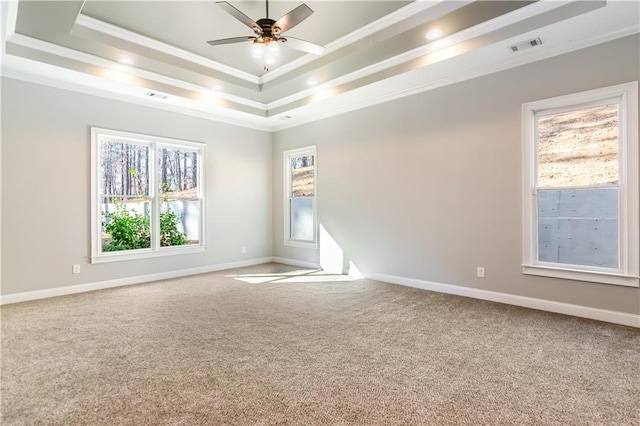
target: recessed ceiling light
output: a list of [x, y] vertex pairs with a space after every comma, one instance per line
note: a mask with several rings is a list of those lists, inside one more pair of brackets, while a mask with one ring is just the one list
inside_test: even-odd
[[133, 60], [131, 58], [125, 57], [119, 57], [117, 60], [118, 62], [122, 64], [129, 65], [133, 64]]
[[216, 84], [212, 86], [211, 85], [211, 90], [214, 91], [219, 91], [223, 88], [222, 87], [220, 84]]
[[307, 81], [307, 84], [310, 86], [314, 86], [318, 84], [318, 81], [314, 79], [311, 79]]
[[434, 40], [439, 38], [443, 35], [442, 31], [438, 30], [439, 29], [435, 29], [427, 32], [425, 36], [428, 40]]

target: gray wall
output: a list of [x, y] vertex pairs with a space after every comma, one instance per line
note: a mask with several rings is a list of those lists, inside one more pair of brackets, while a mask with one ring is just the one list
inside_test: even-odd
[[[271, 256], [272, 247], [271, 134], [117, 101], [4, 78], [2, 85], [2, 295], [206, 266]], [[204, 142], [207, 146], [207, 249], [206, 253], [102, 264], [90, 264], [90, 126]], [[82, 273], [72, 275], [72, 264], [82, 264]], [[241, 246], [247, 246], [247, 254], [241, 254]]]
[[[283, 150], [317, 144], [318, 220], [344, 252], [344, 260], [352, 262], [362, 271], [483, 289], [636, 314], [640, 313], [640, 291], [635, 288], [522, 275], [521, 180], [521, 107], [522, 103], [639, 79], [639, 37], [636, 35], [557, 57], [275, 133], [273, 145], [273, 203], [274, 255], [309, 262], [319, 262], [319, 251], [283, 246], [282, 155]], [[486, 266], [486, 279], [475, 278], [476, 266]]]
[[[272, 134], [232, 126], [150, 108], [3, 78], [2, 83], [2, 295], [206, 266], [272, 255], [317, 263], [319, 251], [283, 246], [282, 151], [314, 144], [318, 147], [318, 205], [320, 222], [343, 251], [345, 259], [364, 271], [477, 288], [639, 314], [640, 293], [638, 289], [582, 282], [526, 276], [521, 274], [521, 103], [639, 79], [639, 39], [637, 35], [573, 53]], [[93, 265], [89, 264], [90, 242], [90, 125], [207, 143], [208, 252], [200, 254]], [[486, 266], [487, 278], [475, 278], [475, 266]], [[73, 263], [82, 263], [82, 274], [70, 274]], [[242, 256], [240, 246], [248, 246], [248, 254]]]

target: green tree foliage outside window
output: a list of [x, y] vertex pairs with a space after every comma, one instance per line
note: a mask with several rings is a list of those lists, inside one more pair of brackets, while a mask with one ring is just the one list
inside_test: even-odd
[[148, 213], [143, 215], [136, 212], [132, 212], [127, 210], [124, 204], [116, 202], [114, 211], [103, 213], [103, 220], [102, 224], [106, 233], [110, 236], [110, 240], [105, 244], [103, 244], [103, 251], [107, 252], [114, 251], [129, 250], [146, 248], [150, 248], [150, 222]]
[[[107, 252], [116, 251], [140, 249], [150, 247], [150, 220], [148, 211], [143, 214], [127, 210], [124, 204], [120, 203], [116, 203], [115, 209], [110, 212], [103, 213], [103, 220], [102, 224], [106, 233], [110, 235], [110, 241], [103, 245], [103, 251]], [[174, 246], [187, 244], [187, 239], [185, 234], [179, 231], [178, 226], [180, 217], [168, 207], [160, 211], [160, 246]]]
[[178, 230], [178, 225], [180, 217], [168, 207], [165, 210], [161, 210], [160, 215], [160, 246], [174, 246], [187, 244], [186, 235]]

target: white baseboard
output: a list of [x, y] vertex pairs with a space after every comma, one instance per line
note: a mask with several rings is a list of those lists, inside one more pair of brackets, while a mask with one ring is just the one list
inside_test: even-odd
[[623, 325], [640, 328], [640, 315], [632, 314], [589, 307], [510, 294], [466, 287], [438, 283], [415, 279], [375, 273], [362, 273], [368, 279], [444, 293], [524, 307], [608, 322]]
[[217, 271], [267, 263], [274, 261], [272, 257], [260, 258], [219, 264], [206, 266], [132, 277], [89, 283], [75, 285], [28, 292], [18, 293], [0, 296], [0, 305], [3, 305], [40, 299], [80, 293], [97, 290], [150, 282]]
[[[640, 328], [640, 315], [638, 315], [583, 306], [492, 291], [433, 282], [371, 272], [362, 274], [365, 278], [383, 282], [473, 298], [580, 317]], [[180, 277], [224, 270], [273, 262], [294, 266], [315, 269], [320, 269], [320, 265], [309, 262], [277, 257], [260, 258], [214, 265], [118, 279], [12, 294], [0, 296], [0, 305], [9, 304], [111, 288]]]
[[315, 263], [290, 259], [279, 257], [271, 257], [272, 261], [278, 263], [293, 266], [308, 268], [313, 269], [321, 269], [320, 265]]

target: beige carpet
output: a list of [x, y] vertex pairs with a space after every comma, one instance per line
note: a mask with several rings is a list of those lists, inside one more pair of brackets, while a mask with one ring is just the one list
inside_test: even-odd
[[640, 330], [636, 329], [364, 280], [338, 281], [344, 277], [326, 276], [281, 265], [265, 265], [2, 307], [2, 424], [261, 424], [640, 424]]

